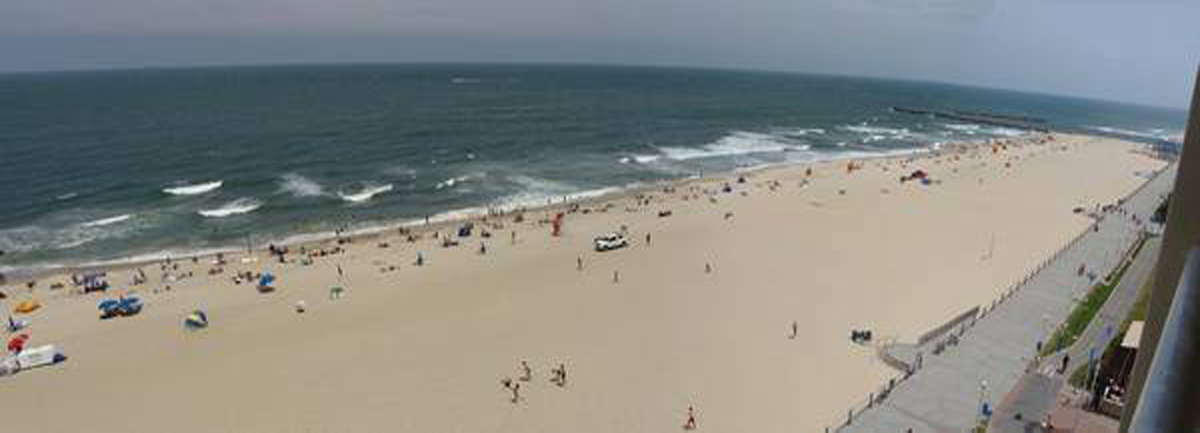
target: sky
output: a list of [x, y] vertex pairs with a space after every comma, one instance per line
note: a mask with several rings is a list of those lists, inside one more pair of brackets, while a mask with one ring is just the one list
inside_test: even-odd
[[253, 64], [352, 62], [521, 62], [600, 63], [756, 69], [928, 80], [1111, 100], [1177, 108], [1188, 107], [1200, 57], [1200, 0], [346, 0], [0, 0], [0, 72]]

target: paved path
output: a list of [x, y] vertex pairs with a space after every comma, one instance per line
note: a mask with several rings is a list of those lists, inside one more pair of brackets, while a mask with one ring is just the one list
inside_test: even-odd
[[[1054, 409], [1054, 399], [1062, 389], [1067, 379], [1080, 362], [1085, 362], [1094, 346], [1097, 358], [1113, 338], [1135, 302], [1140, 288], [1150, 276], [1158, 255], [1162, 238], [1155, 237], [1148, 240], [1104, 305], [1074, 345], [1043, 360], [1039, 368], [1026, 374], [998, 407], [990, 430], [1000, 432], [1029, 432], [1029, 424], [1043, 419], [1048, 412]], [[1061, 364], [1062, 355], [1069, 352], [1071, 361], [1065, 376], [1055, 372]]]
[[1050, 367], [1059, 368], [1063, 354], [1069, 354], [1070, 360], [1068, 370], [1072, 370], [1082, 362], [1087, 362], [1094, 347], [1094, 356], [1098, 357], [1117, 332], [1125, 317], [1136, 301], [1138, 291], [1150, 275], [1161, 244], [1161, 239], [1156, 237], [1149, 240], [1103, 307], [1073, 346], [1047, 357], [1041, 364], [1042, 368]]
[[[924, 354], [921, 368], [909, 379], [897, 385], [887, 398], [855, 416], [852, 423], [843, 427], [839, 431], [903, 432], [910, 428], [915, 432], [946, 431], [966, 431], [977, 422], [982, 399], [993, 404], [1013, 387], [1023, 375], [1034, 354], [1036, 342], [1047, 338], [1052, 328], [1062, 321], [1091, 285], [1087, 279], [1076, 274], [1081, 263], [1103, 275], [1116, 266], [1140, 229], [1126, 216], [1110, 215], [1097, 225], [1098, 231], [1088, 231], [1049, 261], [1006, 301], [1000, 304], [965, 333], [958, 344], [947, 348], [941, 355]], [[1164, 195], [1173, 187], [1175, 168], [1173, 164], [1132, 194], [1126, 201], [1126, 207], [1146, 221]]]

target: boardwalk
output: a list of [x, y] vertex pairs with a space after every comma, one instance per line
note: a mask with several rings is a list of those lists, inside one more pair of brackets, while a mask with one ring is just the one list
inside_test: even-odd
[[[1046, 339], [1053, 328], [1065, 318], [1091, 285], [1088, 279], [1076, 274], [1081, 263], [1103, 275], [1119, 263], [1140, 229], [1127, 216], [1109, 215], [1097, 225], [1098, 231], [1088, 231], [1049, 261], [1012, 295], [963, 334], [958, 344], [949, 347], [939, 355], [923, 354], [920, 369], [909, 379], [902, 382], [883, 400], [855, 416], [850, 424], [842, 427], [838, 431], [895, 432], [966, 431], [978, 421], [982, 401], [994, 406], [1023, 376], [1034, 355], [1037, 342]], [[1124, 207], [1146, 220], [1173, 185], [1175, 165], [1171, 165], [1129, 197]]]
[[[1027, 374], [998, 407], [990, 431], [1005, 432], [1025, 432], [1028, 423], [1040, 420], [1053, 408], [1054, 400], [1072, 371], [1086, 361], [1094, 348], [1096, 358], [1117, 334], [1121, 324], [1136, 301], [1139, 289], [1148, 279], [1156, 261], [1161, 243], [1161, 238], [1150, 238], [1095, 318], [1091, 322], [1075, 344], [1065, 350], [1043, 359], [1039, 368]], [[1071, 365], [1065, 375], [1056, 374], [1055, 370], [1060, 366], [1062, 355], [1070, 353]], [[1017, 419], [1016, 414], [1021, 414], [1021, 420]]]

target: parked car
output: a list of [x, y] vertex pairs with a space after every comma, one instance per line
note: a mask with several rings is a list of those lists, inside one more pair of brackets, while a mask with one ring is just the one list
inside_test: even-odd
[[599, 236], [594, 239], [594, 246], [596, 251], [607, 251], [622, 248], [628, 246], [627, 240], [621, 235], [614, 233], [610, 233]]

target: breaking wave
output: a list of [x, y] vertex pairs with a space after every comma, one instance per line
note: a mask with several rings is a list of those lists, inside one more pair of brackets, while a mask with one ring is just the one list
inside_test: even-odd
[[698, 148], [686, 147], [660, 147], [659, 151], [669, 159], [679, 161], [706, 158], [734, 156], [761, 153], [776, 153], [794, 150], [805, 150], [810, 147], [778, 135], [741, 131], [736, 131], [721, 138], [715, 142], [707, 144]]
[[81, 227], [100, 227], [118, 223], [128, 220], [132, 218], [132, 214], [124, 214], [116, 216], [105, 218], [87, 222], [81, 224]]
[[314, 181], [301, 175], [293, 173], [289, 173], [282, 176], [282, 180], [281, 189], [299, 198], [304, 197], [316, 197], [325, 195], [325, 191], [321, 185]]
[[165, 187], [162, 191], [167, 194], [181, 196], [196, 195], [203, 194], [221, 188], [223, 185], [223, 180], [219, 180], [200, 184], [184, 185], [166, 188]]
[[220, 218], [252, 212], [258, 209], [263, 204], [259, 201], [252, 198], [240, 198], [214, 209], [201, 210], [197, 212], [202, 216], [210, 218]]
[[435, 184], [435, 189], [439, 190], [451, 188], [468, 181], [479, 179], [486, 175], [482, 173], [466, 174], [445, 179]]
[[343, 200], [350, 203], [360, 203], [368, 201], [377, 195], [392, 191], [394, 185], [390, 184], [378, 185], [365, 185], [360, 191], [353, 193], [338, 193], [339, 197]]
[[1139, 131], [1107, 126], [1086, 126], [1086, 128], [1105, 133], [1131, 136], [1144, 138], [1164, 140], [1171, 140], [1177, 138], [1183, 134], [1181, 133], [1174, 134], [1163, 129], [1156, 128], [1145, 131]]

